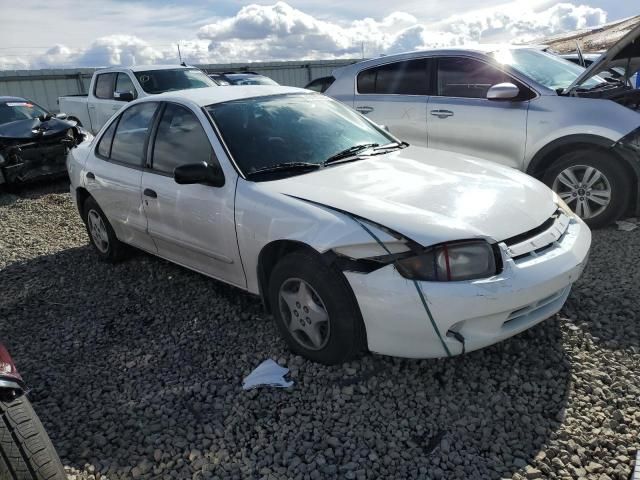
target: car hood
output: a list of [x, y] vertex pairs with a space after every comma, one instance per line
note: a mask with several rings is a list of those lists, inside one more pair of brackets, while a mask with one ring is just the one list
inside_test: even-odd
[[28, 119], [11, 122], [0, 125], [0, 140], [16, 139], [17, 140], [31, 140], [39, 138], [47, 138], [56, 136], [75, 126], [74, 122], [53, 118], [43, 121], [37, 118], [32, 119]]
[[369, 157], [354, 162], [333, 166], [305, 174], [259, 184], [262, 188], [353, 214], [393, 230], [425, 246], [446, 241], [481, 237], [500, 241], [528, 231], [542, 225], [557, 209], [552, 191], [540, 182], [518, 171], [489, 162], [455, 153], [418, 147], [410, 147], [384, 155]]
[[640, 24], [638, 24], [589, 66], [564, 92], [568, 93], [579, 87], [585, 82], [594, 76], [613, 68], [620, 67], [627, 71], [627, 76], [630, 77], [640, 70]]

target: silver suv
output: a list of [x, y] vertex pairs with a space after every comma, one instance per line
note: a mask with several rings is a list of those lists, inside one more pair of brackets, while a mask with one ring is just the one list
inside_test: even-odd
[[[629, 80], [640, 67], [640, 29], [635, 29], [587, 69], [538, 48], [508, 46], [429, 50], [382, 57], [348, 66], [332, 72], [336, 80], [324, 93], [351, 106], [377, 123], [386, 125], [396, 136], [413, 144], [459, 152], [492, 160], [527, 172], [550, 186], [593, 228], [606, 225], [626, 213], [639, 213], [640, 143], [640, 91], [632, 87]], [[626, 69], [622, 78], [613, 79], [607, 73], [613, 67]]]

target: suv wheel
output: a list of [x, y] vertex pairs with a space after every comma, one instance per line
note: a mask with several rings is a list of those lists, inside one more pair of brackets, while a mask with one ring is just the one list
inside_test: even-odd
[[342, 363], [351, 359], [366, 348], [366, 339], [364, 326], [359, 309], [353, 294], [344, 277], [327, 266], [317, 255], [307, 252], [294, 252], [281, 259], [275, 267], [271, 275], [269, 285], [269, 303], [278, 329], [292, 351], [313, 361], [330, 365]]
[[597, 228], [605, 226], [618, 219], [625, 211], [629, 203], [630, 183], [625, 171], [619, 160], [611, 154], [585, 149], [580, 149], [562, 156], [551, 166], [544, 176], [543, 181], [559, 195], [575, 213], [579, 216], [592, 228]]

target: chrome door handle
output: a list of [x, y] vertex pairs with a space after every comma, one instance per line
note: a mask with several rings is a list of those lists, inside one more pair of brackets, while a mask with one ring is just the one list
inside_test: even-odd
[[430, 113], [432, 115], [442, 119], [453, 116], [454, 114], [455, 113], [449, 110], [431, 110]]
[[93, 109], [97, 108], [94, 106], [96, 105], [89, 105], [88, 108]]
[[361, 107], [356, 107], [356, 110], [361, 113], [365, 115], [375, 110], [373, 109], [375, 108], [368, 106], [359, 106]]

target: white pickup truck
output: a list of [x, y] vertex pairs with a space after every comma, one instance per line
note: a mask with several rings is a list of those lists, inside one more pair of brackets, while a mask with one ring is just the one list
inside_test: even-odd
[[137, 98], [171, 91], [214, 86], [218, 85], [204, 73], [196, 68], [183, 66], [150, 66], [116, 67], [101, 69], [95, 72], [92, 78], [88, 94], [63, 96], [58, 99], [60, 110], [68, 115], [68, 119], [77, 121], [84, 128], [96, 134], [109, 119], [114, 114], [127, 102]]

